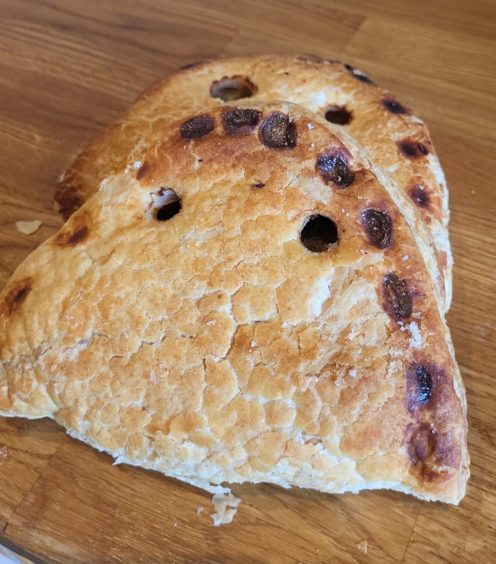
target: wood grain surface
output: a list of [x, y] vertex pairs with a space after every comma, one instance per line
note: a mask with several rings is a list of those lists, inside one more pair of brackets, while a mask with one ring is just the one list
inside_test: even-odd
[[[112, 464], [110, 458], [68, 438], [53, 422], [0, 419], [0, 541], [16, 544], [45, 562], [375, 562], [496, 562], [496, 242], [496, 2], [492, 0], [347, 0], [242, 0], [197, 0], [0, 0], [0, 286], [24, 257], [62, 224], [52, 207], [54, 183], [82, 145], [120, 113], [145, 86], [183, 64], [221, 55], [275, 52], [311, 52], [332, 59], [343, 59], [363, 69], [427, 120], [450, 183], [452, 216], [451, 233], [455, 256], [454, 301], [449, 320], [468, 395], [472, 473], [466, 497], [459, 507], [431, 504], [390, 492], [370, 492], [357, 495], [333, 496], [267, 486], [245, 486], [234, 489], [243, 500], [233, 525], [217, 528], [211, 527], [209, 495], [154, 473]], [[22, 235], [15, 227], [16, 220], [42, 219], [44, 225], [32, 236]]]

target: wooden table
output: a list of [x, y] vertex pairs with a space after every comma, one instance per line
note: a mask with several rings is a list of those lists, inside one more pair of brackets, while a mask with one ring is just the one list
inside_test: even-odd
[[[466, 499], [457, 507], [425, 503], [400, 494], [378, 492], [333, 497], [305, 491], [286, 491], [270, 486], [246, 486], [235, 489], [244, 499], [234, 524], [216, 529], [211, 526], [209, 496], [187, 486], [140, 469], [112, 466], [110, 458], [66, 437], [61, 429], [49, 421], [0, 420], [0, 451], [7, 455], [0, 467], [0, 542], [13, 543], [48, 562], [431, 562], [488, 562], [496, 560], [496, 282], [496, 159], [496, 4], [493, 0], [349, 1], [216, 0], [188, 2], [179, 0], [0, 0], [0, 282], [1, 286], [20, 261], [62, 224], [52, 207], [53, 188], [58, 177], [82, 145], [123, 110], [143, 87], [183, 64], [218, 55], [271, 52], [311, 52], [334, 59], [341, 58], [364, 69], [420, 113], [429, 124], [448, 177], [451, 192], [452, 238], [456, 263], [454, 303], [449, 319], [468, 394], [472, 472]], [[42, 219], [44, 225], [32, 236], [24, 236], [15, 229], [16, 220]]]

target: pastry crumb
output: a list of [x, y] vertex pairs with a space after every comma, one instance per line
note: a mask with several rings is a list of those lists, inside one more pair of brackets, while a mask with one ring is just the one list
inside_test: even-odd
[[197, 516], [198, 515], [199, 515], [203, 513], [205, 508], [204, 507], [203, 505], [198, 505], [196, 509]]
[[0, 465], [2, 465], [7, 458], [8, 454], [8, 450], [6, 445], [2, 445], [1, 447], [0, 445]]
[[34, 233], [39, 229], [42, 224], [42, 220], [34, 220], [30, 221], [17, 221], [15, 224], [18, 231], [26, 235], [30, 235]]
[[364, 540], [362, 541], [356, 545], [359, 550], [365, 554], [367, 554], [368, 550], [368, 544], [366, 540]]
[[237, 512], [237, 508], [241, 500], [230, 493], [226, 493], [222, 494], [214, 494], [212, 498], [212, 503], [216, 512], [210, 515], [212, 519], [214, 526], [218, 526], [231, 523], [233, 520]]

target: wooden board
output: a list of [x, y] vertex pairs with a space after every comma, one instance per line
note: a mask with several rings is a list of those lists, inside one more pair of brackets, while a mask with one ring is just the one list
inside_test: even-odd
[[[449, 180], [452, 211], [452, 241], [456, 260], [454, 301], [449, 319], [468, 394], [472, 472], [466, 499], [457, 507], [424, 503], [400, 494], [375, 492], [358, 495], [328, 496], [306, 491], [286, 491], [266, 485], [236, 488], [243, 501], [234, 524], [219, 528], [211, 527], [209, 495], [156, 474], [128, 467], [112, 466], [110, 458], [66, 437], [56, 425], [47, 421], [0, 420], [0, 452], [7, 455], [0, 463], [0, 536], [48, 562], [458, 562], [488, 562], [496, 560], [496, 387], [493, 380], [496, 363], [496, 190], [496, 35], [496, 4], [490, 0], [347, 1], [331, 0], [217, 0], [186, 2], [179, 0], [0, 0], [0, 285], [4, 283], [19, 262], [62, 223], [52, 209], [53, 186], [59, 176], [81, 146], [128, 105], [143, 87], [181, 65], [217, 55], [271, 52], [311, 52], [330, 58], [342, 58], [366, 71], [422, 115], [429, 124]], [[15, 229], [15, 220], [41, 219], [44, 225], [34, 235], [24, 236]]]

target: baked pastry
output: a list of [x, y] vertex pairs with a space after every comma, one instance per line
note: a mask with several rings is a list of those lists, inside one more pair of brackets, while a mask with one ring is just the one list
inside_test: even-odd
[[253, 101], [268, 101], [285, 100], [300, 104], [325, 117], [337, 127], [341, 127], [354, 136], [368, 151], [372, 161], [390, 175], [397, 188], [396, 204], [407, 214], [407, 220], [418, 236], [427, 242], [423, 251], [445, 311], [449, 309], [452, 292], [452, 261], [448, 233], [448, 193], [444, 175], [425, 124], [388, 92], [377, 86], [366, 75], [349, 65], [309, 56], [272, 55], [261, 57], [244, 57], [213, 61], [189, 66], [147, 90], [123, 116], [85, 149], [70, 167], [57, 186], [56, 199], [66, 217], [96, 190], [99, 181], [122, 168], [131, 154], [138, 161], [163, 128], [182, 117], [230, 102], [234, 98], [249, 98]]
[[68, 433], [123, 462], [149, 468], [216, 493], [227, 511], [217, 522], [232, 518], [235, 500], [221, 497], [232, 483], [261, 482], [315, 489], [331, 493], [387, 488], [410, 493], [424, 499], [458, 503], [464, 494], [468, 472], [466, 401], [450, 338], [413, 232], [389, 195], [388, 180], [352, 139], [340, 140], [320, 117], [293, 104], [278, 103], [221, 108], [194, 114], [161, 131], [143, 159], [102, 181], [100, 188], [65, 224], [60, 232], [41, 245], [19, 267], [0, 296], [0, 411], [4, 416], [53, 417]]

